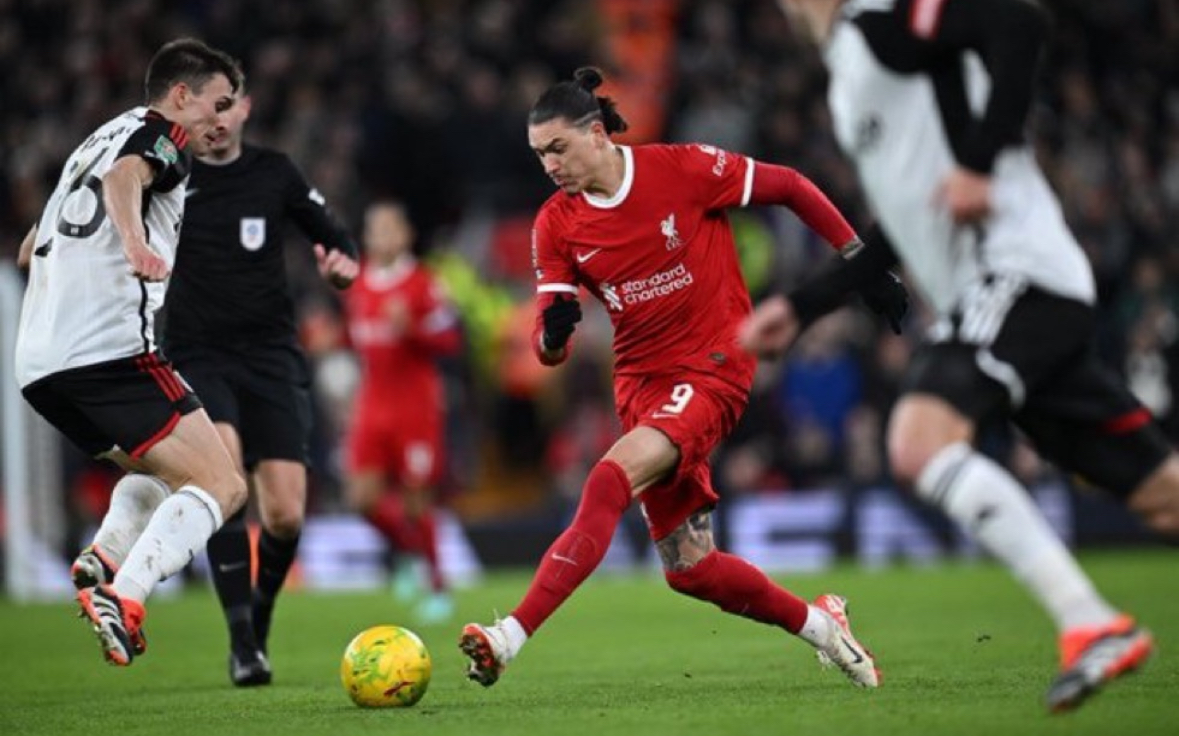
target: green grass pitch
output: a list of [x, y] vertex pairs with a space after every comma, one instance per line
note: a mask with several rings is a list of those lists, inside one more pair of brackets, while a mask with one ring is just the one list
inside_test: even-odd
[[483, 736], [637, 735], [692, 734], [944, 735], [1179, 734], [1179, 611], [1175, 556], [1167, 550], [1088, 554], [1082, 559], [1108, 597], [1154, 630], [1161, 651], [1142, 672], [1121, 680], [1073, 715], [1048, 716], [1040, 703], [1055, 668], [1055, 644], [1049, 621], [1002, 570], [987, 563], [866, 571], [846, 566], [826, 574], [783, 577], [782, 582], [808, 598], [830, 590], [848, 595], [856, 633], [878, 654], [885, 682], [879, 691], [857, 690], [837, 672], [820, 670], [809, 647], [770, 627], [728, 616], [707, 605], [675, 595], [656, 576], [595, 577], [553, 618], [493, 689], [465, 681], [455, 639], [464, 620], [488, 621], [494, 608], [507, 612], [528, 584], [525, 573], [498, 575], [459, 596], [459, 616], [450, 626], [413, 627], [431, 648], [434, 678], [424, 700], [412, 709], [362, 710], [352, 705], [338, 682], [339, 657], [353, 634], [373, 624], [405, 622], [405, 613], [387, 594], [289, 594], [279, 602], [272, 644], [275, 685], [240, 691], [227, 685], [224, 628], [212, 592], [200, 589], [149, 605], [150, 651], [126, 670], [104, 665], [93, 636], [67, 603], [22, 606], [0, 601], [0, 734], [235, 735], [277, 736], [376, 734]]

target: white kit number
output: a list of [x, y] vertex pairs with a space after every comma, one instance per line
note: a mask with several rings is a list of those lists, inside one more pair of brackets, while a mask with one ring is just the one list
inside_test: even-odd
[[679, 414], [683, 412], [687, 405], [694, 395], [694, 390], [690, 384], [683, 383], [674, 385], [671, 395], [671, 402], [664, 404], [661, 408], [662, 412], [674, 414]]

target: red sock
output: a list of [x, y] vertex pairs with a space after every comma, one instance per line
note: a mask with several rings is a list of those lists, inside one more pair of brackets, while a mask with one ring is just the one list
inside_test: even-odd
[[403, 552], [417, 552], [420, 545], [420, 533], [407, 522], [403, 504], [400, 498], [395, 494], [385, 493], [380, 500], [365, 513], [365, 519], [378, 530], [391, 546]]
[[549, 548], [539, 565], [529, 589], [513, 615], [531, 636], [596, 568], [605, 555], [615, 530], [631, 499], [631, 486], [620, 466], [612, 461], [604, 460], [596, 464], [587, 477], [578, 509], [571, 524]]
[[437, 547], [436, 518], [432, 509], [426, 508], [416, 523], [420, 548], [418, 551], [426, 561], [432, 590], [436, 592], [443, 592], [446, 588], [445, 580], [441, 572]]
[[713, 603], [725, 611], [761, 622], [780, 626], [791, 633], [799, 633], [808, 616], [808, 603], [771, 581], [761, 570], [737, 556], [714, 550], [688, 570], [664, 572], [670, 586], [678, 592]]

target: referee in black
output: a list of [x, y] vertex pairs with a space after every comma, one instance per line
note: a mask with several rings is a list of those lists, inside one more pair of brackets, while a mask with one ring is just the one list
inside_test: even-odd
[[311, 412], [309, 368], [297, 342], [294, 308], [287, 281], [283, 249], [288, 223], [293, 223], [313, 243], [320, 274], [337, 288], [347, 288], [358, 273], [357, 244], [329, 213], [319, 192], [310, 187], [286, 154], [243, 142], [243, 129], [250, 112], [250, 98], [239, 89], [237, 103], [225, 116], [209, 155], [194, 160], [177, 257], [168, 293], [164, 351], [201, 399], [240, 472], [248, 471], [261, 519], [256, 586], [251, 583], [251, 555], [243, 508], [207, 542], [213, 580], [230, 629], [230, 677], [237, 686], [265, 685], [272, 679], [266, 644], [274, 602], [294, 558], [304, 519]]

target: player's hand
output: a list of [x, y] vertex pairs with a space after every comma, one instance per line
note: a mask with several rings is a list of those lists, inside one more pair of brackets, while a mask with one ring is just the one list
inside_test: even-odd
[[578, 300], [571, 296], [558, 294], [553, 301], [542, 313], [543, 330], [542, 337], [543, 348], [554, 353], [564, 348], [574, 330], [576, 324], [582, 320], [582, 314]]
[[969, 224], [981, 221], [991, 213], [991, 180], [989, 176], [956, 166], [943, 181], [938, 190], [937, 200], [947, 208], [955, 222], [959, 224]]
[[129, 243], [125, 242], [123, 250], [126, 258], [131, 267], [132, 276], [146, 282], [160, 282], [166, 279], [170, 273], [169, 265], [158, 253], [145, 243]]
[[751, 353], [764, 358], [776, 358], [788, 349], [800, 332], [800, 323], [789, 300], [784, 295], [776, 295], [761, 302], [739, 328], [738, 340], [742, 348]]
[[359, 273], [359, 262], [338, 250], [327, 251], [323, 245], [318, 243], [313, 246], [320, 275], [337, 289], [344, 289], [349, 287]]
[[884, 319], [895, 334], [901, 334], [903, 319], [908, 313], [910, 304], [907, 290], [900, 278], [891, 271], [887, 271], [875, 281], [862, 289], [860, 293], [865, 305], [872, 311]]

